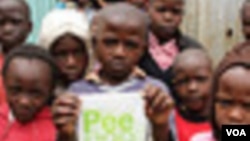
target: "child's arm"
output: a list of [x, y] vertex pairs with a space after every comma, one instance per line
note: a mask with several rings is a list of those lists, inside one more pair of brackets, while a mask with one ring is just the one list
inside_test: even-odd
[[146, 101], [146, 113], [151, 123], [152, 128], [153, 136], [154, 141], [168, 141], [169, 137], [169, 130], [168, 121], [170, 113], [174, 104], [173, 100], [172, 99], [169, 94], [165, 94], [167, 93], [159, 88], [152, 86], [150, 86], [146, 88], [144, 92], [144, 96]]
[[79, 114], [80, 102], [78, 98], [76, 96], [72, 95], [60, 95], [55, 101], [52, 107], [53, 116], [55, 125], [56, 125], [58, 133], [57, 134], [57, 141], [77, 141], [76, 133], [75, 129], [77, 120]]

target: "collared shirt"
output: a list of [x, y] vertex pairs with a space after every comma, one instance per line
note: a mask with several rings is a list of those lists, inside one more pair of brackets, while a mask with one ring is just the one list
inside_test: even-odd
[[[171, 85], [170, 81], [172, 76], [171, 73], [171, 66], [167, 69], [163, 70], [158, 66], [156, 62], [152, 56], [149, 52], [150, 51], [146, 51], [146, 52], [140, 61], [139, 65], [141, 69], [143, 69], [148, 75], [156, 78], [162, 80], [165, 84], [170, 86], [171, 89], [170, 83]], [[179, 31], [178, 31], [175, 37], [176, 44], [177, 46], [177, 50], [180, 52], [184, 51], [185, 49], [192, 48], [202, 48], [202, 45], [196, 41], [189, 37], [184, 35]]]

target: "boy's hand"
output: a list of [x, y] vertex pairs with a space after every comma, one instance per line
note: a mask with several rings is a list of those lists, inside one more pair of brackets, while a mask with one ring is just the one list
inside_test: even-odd
[[68, 141], [74, 141], [76, 137], [75, 134], [75, 129], [78, 118], [79, 113], [80, 109], [80, 105], [81, 105], [80, 101], [76, 96], [68, 94], [64, 94], [59, 96], [58, 96], [54, 103], [53, 102], [52, 111], [54, 120], [54, 124], [56, 125], [58, 132], [59, 140]]
[[159, 127], [167, 125], [169, 116], [172, 109], [174, 105], [174, 101], [173, 100], [168, 93], [165, 92], [160, 89], [160, 88], [152, 86], [147, 86], [144, 91], [144, 95], [143, 95], [146, 101], [146, 114], [148, 118], [153, 126], [159, 126]]
[[156, 141], [167, 141], [169, 137], [169, 127], [168, 122], [170, 113], [173, 107], [174, 103], [170, 95], [163, 91], [159, 88], [152, 86], [148, 86], [144, 91], [144, 97], [146, 101], [146, 112], [147, 116], [150, 121], [152, 126], [152, 130], [153, 140]]

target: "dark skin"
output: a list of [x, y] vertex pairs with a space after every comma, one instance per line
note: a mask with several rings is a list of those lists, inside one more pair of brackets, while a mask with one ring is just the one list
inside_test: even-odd
[[24, 4], [24, 2], [16, 0], [0, 0], [0, 43], [1, 43], [3, 47], [3, 51], [5, 54], [7, 53], [14, 48], [21, 44], [25, 42], [25, 41], [32, 29], [32, 24], [30, 18], [30, 14], [27, 5]]
[[139, 8], [144, 9], [146, 8], [146, 4], [147, 0], [127, 0], [127, 1], [136, 6]]
[[140, 58], [141, 58], [142, 54], [146, 48], [145, 35], [145, 31], [141, 25], [137, 22], [132, 20], [125, 23], [118, 18], [111, 18], [107, 21], [104, 21], [103, 25], [102, 32], [96, 36], [95, 51], [99, 60], [102, 65], [102, 69], [100, 75], [105, 82], [109, 84], [114, 85], [119, 84], [127, 79], [136, 65], [137, 65]]
[[242, 27], [243, 33], [245, 37], [246, 40], [250, 40], [250, 3], [248, 2], [247, 4], [246, 2], [243, 6], [241, 13]]
[[222, 74], [219, 80], [218, 86], [218, 90], [215, 96], [216, 97], [215, 110], [215, 117], [217, 125], [220, 129], [222, 124], [250, 124], [250, 89], [249, 87], [250, 83], [250, 79], [248, 79], [250, 74], [250, 70], [239, 66], [238, 66], [231, 68]]
[[151, 29], [160, 42], [160, 43], [164, 43], [174, 38], [179, 27], [182, 21], [184, 9], [184, 2], [181, 0], [154, 0], [150, 2], [149, 1], [148, 11], [152, 21]]
[[52, 93], [52, 89], [51, 70], [49, 65], [42, 61], [33, 59], [32, 60], [21, 58], [16, 58], [11, 61], [6, 76], [4, 76], [4, 84], [6, 89], [7, 95], [7, 100], [12, 111], [16, 119], [22, 123], [26, 123], [32, 120], [36, 115], [48, 102], [49, 98], [51, 98]]
[[210, 93], [212, 74], [212, 65], [210, 61], [205, 57], [200, 54], [200, 56], [191, 53], [190, 56], [185, 56], [180, 59], [178, 63], [174, 65], [174, 80], [173, 78], [174, 85], [174, 89], [176, 92], [177, 96], [180, 101], [178, 108], [185, 118], [186, 118], [193, 121], [203, 121], [207, 119], [209, 99], [210, 99]]
[[[137, 66], [137, 64], [145, 49], [145, 46], [147, 31], [142, 21], [138, 20], [139, 18], [131, 20], [127, 20], [127, 17], [123, 15], [118, 16], [114, 16], [102, 17], [101, 16], [102, 20], [96, 20], [95, 25], [95, 42], [94, 44], [96, 49], [96, 53], [100, 62], [102, 66], [100, 75], [103, 82], [109, 85], [118, 85], [127, 80], [132, 72], [133, 68]], [[162, 91], [160, 88], [153, 86], [147, 86], [143, 91], [143, 98], [145, 99], [146, 103], [145, 111], [147, 116], [151, 123], [153, 130], [153, 136], [155, 140], [160, 141], [166, 141], [168, 136], [168, 125], [167, 123], [169, 115], [173, 105], [173, 101], [166, 92]], [[53, 109], [54, 121], [58, 128], [59, 132], [58, 140], [63, 141], [75, 141], [75, 127], [79, 114], [80, 101], [76, 96], [67, 94], [66, 95], [62, 95], [54, 102]]]
[[77, 80], [82, 79], [85, 73], [86, 69], [88, 65], [88, 55], [85, 44], [83, 41], [74, 36], [70, 34], [66, 34], [55, 41], [55, 42], [52, 46], [51, 52], [54, 57], [56, 62], [59, 67], [62, 74], [62, 75], [61, 79], [64, 86], [66, 87], [71, 83]]

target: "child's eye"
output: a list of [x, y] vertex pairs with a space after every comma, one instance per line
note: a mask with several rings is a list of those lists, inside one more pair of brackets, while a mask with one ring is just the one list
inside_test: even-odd
[[4, 25], [5, 21], [2, 19], [0, 19], [0, 26]]
[[226, 100], [218, 99], [215, 101], [223, 107], [228, 107], [233, 105], [233, 101], [231, 100]]
[[161, 13], [163, 13], [167, 11], [167, 8], [165, 7], [157, 7], [156, 10], [157, 11]]
[[37, 89], [34, 89], [29, 92], [32, 97], [39, 97], [43, 96], [43, 95], [41, 91]]
[[248, 111], [250, 111], [250, 103], [244, 103], [243, 106], [243, 108], [247, 110]]
[[183, 13], [183, 10], [182, 9], [174, 8], [171, 10], [172, 13], [178, 15]]
[[208, 78], [204, 76], [200, 76], [196, 77], [196, 80], [199, 82], [204, 82], [208, 80]]
[[16, 25], [21, 23], [23, 21], [19, 19], [12, 19], [11, 22], [12, 23]]
[[20, 90], [22, 90], [20, 86], [12, 86], [8, 87], [8, 92], [11, 94], [16, 94], [20, 92], [22, 91]]
[[137, 41], [128, 40], [126, 41], [124, 42], [126, 43], [124, 43], [127, 48], [132, 49], [139, 47], [139, 43], [135, 42]]
[[114, 38], [106, 38], [105, 40], [104, 38], [102, 42], [107, 46], [114, 46], [118, 44], [119, 44], [119, 40]]
[[180, 79], [176, 81], [175, 80], [175, 85], [184, 85], [188, 83], [189, 79]]

